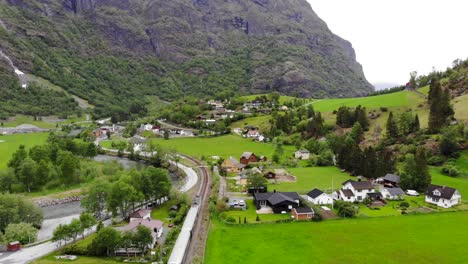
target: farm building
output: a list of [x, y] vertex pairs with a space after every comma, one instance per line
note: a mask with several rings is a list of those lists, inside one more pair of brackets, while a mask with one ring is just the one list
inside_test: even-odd
[[301, 207], [299, 208], [293, 208], [291, 212], [291, 215], [294, 219], [299, 220], [309, 220], [313, 218], [314, 216], [314, 210], [308, 207]]
[[444, 186], [433, 185], [429, 185], [429, 186], [425, 194], [425, 201], [429, 203], [434, 204], [441, 207], [448, 208], [456, 205], [460, 203], [461, 199], [461, 195], [457, 189]]
[[275, 192], [271, 193], [254, 193], [254, 202], [258, 210], [259, 209], [266, 208], [270, 207], [274, 213], [278, 213], [289, 212], [294, 208], [298, 208], [300, 203], [300, 199], [299, 195], [295, 192]]
[[400, 188], [399, 187], [396, 187], [392, 188], [383, 188], [381, 191], [382, 194], [385, 199], [392, 200], [399, 200], [403, 199], [405, 195], [404, 191]]
[[245, 152], [241, 155], [240, 159], [240, 163], [241, 163], [246, 165], [250, 163], [257, 162], [258, 160], [257, 156], [254, 153], [250, 152]]
[[245, 165], [238, 162], [235, 158], [231, 157], [228, 159], [224, 160], [221, 166], [222, 169], [227, 172], [232, 172], [237, 173], [243, 171], [245, 167]]
[[392, 174], [386, 174], [385, 176], [377, 179], [376, 181], [383, 184], [384, 186], [395, 187], [399, 186], [400, 182], [400, 176]]
[[307, 194], [307, 200], [312, 203], [315, 204], [333, 204], [333, 197], [330, 195], [320, 190], [315, 188]]

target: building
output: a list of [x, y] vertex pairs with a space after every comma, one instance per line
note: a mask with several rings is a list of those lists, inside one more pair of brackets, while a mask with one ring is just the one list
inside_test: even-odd
[[441, 207], [449, 208], [458, 204], [461, 202], [461, 195], [457, 189], [449, 187], [443, 186], [433, 185], [429, 185], [429, 186], [425, 194], [425, 201], [428, 203], [434, 204]]
[[385, 176], [377, 179], [377, 182], [381, 183], [385, 186], [391, 187], [395, 187], [399, 186], [400, 180], [400, 176], [392, 174], [386, 174]]
[[246, 137], [249, 138], [257, 138], [261, 135], [260, 134], [258, 130], [248, 130], [246, 134]]
[[143, 127], [144, 130], [147, 131], [151, 131], [153, 129], [153, 125], [148, 123], [149, 124], [145, 124]]
[[245, 165], [238, 162], [235, 158], [231, 157], [228, 159], [224, 160], [222, 164], [221, 165], [222, 170], [226, 171], [227, 172], [232, 172], [237, 173], [243, 171], [245, 167]]
[[383, 188], [381, 191], [382, 194], [385, 199], [390, 200], [400, 200], [404, 199], [405, 195], [404, 191], [400, 188], [399, 187], [395, 187], [391, 188], [390, 187], [386, 188]]
[[151, 217], [151, 210], [145, 209], [141, 209], [135, 212], [130, 215], [130, 222], [134, 221], [135, 220], [146, 219], [150, 219]]
[[274, 179], [276, 178], [276, 174], [275, 172], [270, 170], [271, 171], [267, 171], [264, 175], [265, 178], [270, 179]]
[[306, 150], [299, 150], [295, 152], [295, 158], [297, 159], [306, 160], [310, 158], [310, 151]]
[[314, 216], [314, 210], [308, 207], [302, 207], [298, 208], [293, 208], [291, 212], [291, 215], [294, 219], [299, 220], [311, 220]]
[[270, 207], [274, 213], [279, 213], [290, 212], [294, 208], [298, 208], [300, 204], [300, 199], [299, 195], [295, 192], [279, 192], [267, 193], [269, 192], [262, 193], [256, 192], [258, 193], [254, 193], [254, 203], [257, 209], [259, 210], [263, 208]]
[[240, 163], [247, 165], [250, 163], [255, 162], [257, 162], [259, 160], [255, 154], [251, 152], [245, 152], [241, 155], [240, 159]]
[[315, 188], [307, 194], [307, 200], [313, 204], [333, 204], [333, 200], [334, 201], [332, 196], [320, 190]]
[[367, 196], [368, 192], [369, 193], [375, 192], [372, 183], [368, 181], [359, 181], [347, 180], [349, 181], [345, 181], [342, 185], [343, 185], [342, 189], [337, 192], [338, 199], [340, 199], [344, 201], [354, 202], [358, 201], [359, 202], [363, 201]]
[[[158, 238], [160, 238], [163, 233], [163, 222], [157, 220], [153, 220], [150, 218], [146, 219], [138, 219], [130, 222], [126, 226], [120, 227], [115, 228], [122, 232], [136, 232], [139, 225], [144, 226], [150, 229], [153, 240], [150, 245], [149, 243], [148, 248], [152, 249], [155, 245]], [[132, 246], [131, 248], [120, 248], [115, 251], [116, 255], [126, 255], [130, 254], [133, 255], [142, 254], [141, 250], [136, 247]]]

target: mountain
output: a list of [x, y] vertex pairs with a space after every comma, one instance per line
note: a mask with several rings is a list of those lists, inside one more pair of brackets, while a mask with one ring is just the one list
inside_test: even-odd
[[[308, 97], [363, 96], [374, 89], [365, 78], [361, 65], [357, 62], [351, 43], [332, 33], [327, 26], [314, 12], [306, 0], [91, 0], [0, 0], [0, 48], [21, 71], [41, 77], [86, 100], [93, 104], [97, 115], [105, 115], [112, 111], [122, 110], [146, 100], [148, 95], [154, 95], [166, 100], [176, 99], [185, 95], [204, 96], [244, 94], [277, 91], [284, 94]], [[8, 63], [0, 63], [1, 67], [8, 67]]]

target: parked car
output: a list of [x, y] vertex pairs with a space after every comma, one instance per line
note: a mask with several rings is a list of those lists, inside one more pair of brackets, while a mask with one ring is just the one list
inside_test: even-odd
[[419, 196], [419, 193], [417, 191], [413, 190], [407, 190], [406, 193], [407, 195], [412, 196]]
[[246, 205], [244, 200], [240, 200], [239, 202], [239, 206], [244, 207]]

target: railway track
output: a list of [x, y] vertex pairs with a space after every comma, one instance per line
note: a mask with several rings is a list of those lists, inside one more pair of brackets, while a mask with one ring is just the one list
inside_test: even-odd
[[193, 200], [192, 206], [189, 211], [184, 222], [183, 226], [170, 257], [168, 263], [173, 264], [192, 263], [195, 258], [204, 258], [205, 248], [209, 225], [209, 220], [208, 201], [210, 193], [210, 174], [208, 169], [199, 161], [189, 156], [181, 155], [183, 157], [193, 162], [198, 170], [201, 177], [200, 186]]

